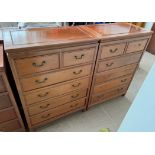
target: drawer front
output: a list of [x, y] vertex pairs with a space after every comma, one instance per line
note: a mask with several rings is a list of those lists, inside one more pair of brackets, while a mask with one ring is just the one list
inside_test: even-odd
[[0, 110], [7, 108], [12, 106], [9, 95], [7, 94], [9, 93], [4, 93], [0, 94]]
[[30, 74], [36, 73], [48, 70], [59, 68], [59, 54], [52, 54], [50, 55], [46, 55], [33, 57], [29, 58], [17, 59], [15, 61], [15, 66], [16, 64], [17, 71], [20, 76]]
[[43, 114], [36, 115], [30, 118], [32, 125], [34, 125], [38, 123], [42, 122], [49, 119], [63, 114], [73, 110], [81, 108], [85, 106], [85, 99], [83, 98], [78, 100], [77, 100], [63, 105], [47, 111], [42, 113]]
[[89, 82], [89, 78], [85, 78], [85, 79], [76, 80], [72, 82], [64, 84], [59, 84], [55, 86], [51, 87], [46, 87], [48, 88], [41, 89], [37, 91], [32, 91], [31, 93], [27, 92], [25, 95], [25, 99], [27, 103], [27, 104], [31, 104], [37, 102], [42, 101], [46, 99], [50, 99], [49, 98], [57, 96], [71, 92], [75, 90], [83, 89], [87, 89], [88, 87]]
[[123, 54], [124, 51], [126, 46], [126, 43], [118, 43], [120, 44], [106, 45], [104, 46], [103, 44], [101, 47], [101, 52], [100, 59], [105, 59], [103, 58], [111, 57]]
[[15, 131], [21, 128], [22, 128], [19, 121], [17, 120], [12, 120], [14, 121], [10, 121], [5, 123], [0, 124], [0, 131], [7, 132]]
[[94, 94], [102, 93], [108, 91], [112, 89], [114, 89], [120, 85], [126, 84], [130, 84], [129, 83], [132, 77], [132, 75], [128, 76], [126, 76], [112, 80], [109, 81], [99, 85], [96, 85], [94, 88]]
[[124, 66], [122, 67], [109, 70], [102, 72], [96, 74], [95, 80], [95, 84], [97, 84], [105, 82], [110, 80], [113, 79], [123, 76], [130, 74], [133, 74], [136, 68], [137, 64], [132, 64], [130, 65]]
[[63, 65], [65, 66], [69, 66], [79, 64], [90, 62], [92, 62], [94, 58], [95, 50], [97, 48], [84, 48], [86, 49], [81, 49], [73, 51], [68, 52], [64, 52], [63, 55]]
[[6, 90], [2, 76], [0, 74], [0, 93], [3, 92], [7, 91]]
[[142, 54], [143, 53], [139, 53], [137, 54], [127, 55], [116, 58], [109, 60], [99, 62], [98, 68], [98, 72], [99, 72], [115, 68], [120, 67], [126, 65], [132, 64], [133, 63], [137, 63], [139, 61]]
[[30, 78], [27, 78], [21, 79], [22, 86], [24, 91], [26, 91], [34, 89], [39, 88], [50, 85], [69, 80], [81, 77], [89, 75], [91, 72], [91, 66], [93, 65], [86, 65], [84, 66], [78, 67], [70, 69], [57, 72], [56, 72], [45, 74], [38, 76], [34, 76]]
[[128, 47], [126, 52], [129, 53], [139, 51], [143, 51], [147, 43], [148, 39], [142, 39], [144, 40], [133, 41], [129, 42]]
[[119, 87], [109, 92], [98, 94], [93, 96], [91, 102], [91, 104], [94, 104], [95, 103], [104, 101], [112, 99], [114, 97], [120, 96], [121, 95], [125, 93], [127, 89], [127, 86], [119, 86]]
[[11, 120], [18, 118], [17, 117], [15, 110], [13, 108], [11, 109], [4, 110], [0, 112], [0, 123], [1, 123]]
[[57, 107], [66, 103], [71, 102], [80, 98], [85, 97], [86, 97], [87, 90], [79, 90], [81, 91], [76, 91], [64, 96], [50, 99], [36, 104], [32, 104], [34, 105], [28, 107], [28, 109], [30, 116], [33, 115], [38, 114], [45, 111], [50, 109], [53, 108]]

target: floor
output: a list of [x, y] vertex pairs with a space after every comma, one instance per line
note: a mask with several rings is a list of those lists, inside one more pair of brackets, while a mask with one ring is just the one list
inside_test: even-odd
[[36, 131], [43, 132], [96, 132], [100, 131], [101, 128], [108, 128], [112, 131], [117, 131], [122, 121], [137, 93], [148, 73], [151, 67], [155, 61], [155, 56], [147, 52], [145, 52], [142, 59], [138, 69], [130, 86], [127, 93], [124, 97], [120, 97], [116, 99], [111, 100], [99, 105], [97, 105], [91, 108], [86, 112], [82, 112], [80, 111], [70, 115], [64, 118], [58, 119], [60, 120], [55, 121], [49, 125], [39, 129]]

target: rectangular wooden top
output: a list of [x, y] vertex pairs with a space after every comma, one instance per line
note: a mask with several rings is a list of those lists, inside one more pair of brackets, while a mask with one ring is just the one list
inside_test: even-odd
[[74, 27], [68, 27], [50, 28], [35, 28], [24, 30], [3, 30], [2, 29], [3, 39], [5, 43], [5, 50], [10, 49], [29, 48], [33, 47], [46, 46], [56, 46], [72, 44], [81, 43], [89, 43], [96, 42], [99, 40], [91, 34], [90, 34], [86, 31], [84, 31], [78, 27], [76, 26]]
[[142, 36], [151, 35], [153, 32], [140, 27], [132, 24], [130, 23], [114, 23], [110, 24], [101, 24], [93, 25], [81, 26], [81, 30], [82, 29], [90, 33], [98, 38], [102, 41], [102, 40], [113, 39], [111, 38], [115, 39], [116, 37], [119, 38], [117, 37], [123, 38], [127, 37]]
[[113, 38], [135, 36], [143, 36], [150, 35], [153, 33], [152, 32], [128, 23], [115, 23], [111, 24], [102, 24], [96, 25], [74, 26], [70, 27], [50, 28], [35, 28], [24, 30], [13, 30], [15, 29], [9, 30], [1, 30], [0, 32], [1, 36], [4, 41], [4, 47], [7, 52], [15, 49], [17, 50], [21, 50], [27, 48], [33, 49], [48, 48], [60, 48], [66, 46], [74, 46], [78, 44], [88, 43], [86, 44], [96, 43], [103, 40], [107, 40]]

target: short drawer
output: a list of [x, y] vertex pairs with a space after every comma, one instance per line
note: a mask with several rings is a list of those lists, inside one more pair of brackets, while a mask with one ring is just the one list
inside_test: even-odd
[[99, 85], [95, 85], [94, 90], [93, 94], [94, 93], [95, 94], [102, 93], [107, 91], [111, 91], [109, 90], [114, 89], [120, 85], [127, 84], [129, 84], [130, 80], [131, 82], [132, 75], [128, 76], [123, 76], [123, 77], [108, 81], [104, 83]]
[[15, 112], [14, 108], [8, 108], [8, 109], [0, 111], [0, 123], [6, 122], [7, 121], [12, 120], [17, 118], [16, 112]]
[[0, 131], [8, 132], [15, 131], [21, 128], [22, 128], [19, 121], [17, 120], [13, 120], [5, 123], [0, 124]]
[[7, 91], [6, 90], [4, 82], [2, 76], [0, 74], [0, 93], [3, 92]]
[[69, 66], [79, 64], [90, 62], [92, 62], [94, 58], [96, 48], [94, 47], [90, 47], [92, 48], [86, 48], [78, 49], [73, 51], [65, 52], [63, 54], [63, 65], [65, 66]]
[[105, 45], [101, 45], [101, 50], [100, 48], [101, 52], [100, 59], [105, 59], [103, 58], [111, 57], [123, 54], [124, 51], [126, 46], [126, 43], [117, 43], [119, 44]]
[[65, 94], [76, 90], [83, 89], [87, 89], [88, 87], [89, 82], [89, 78], [83, 78], [85, 79], [81, 79], [70, 82], [68, 82], [64, 84], [58, 84], [54, 86], [40, 89], [37, 91], [33, 91], [25, 93], [25, 99], [27, 104], [31, 104], [37, 102], [42, 101], [46, 99], [50, 99], [49, 98]]
[[95, 80], [95, 84], [97, 84], [105, 82], [116, 78], [130, 74], [133, 74], [137, 66], [137, 64], [132, 64], [130, 65], [124, 66], [122, 67], [109, 70], [102, 72], [96, 74]]
[[34, 76], [29, 78], [25, 78], [21, 79], [21, 83], [24, 91], [27, 91], [46, 86], [59, 83], [59, 82], [63, 82], [69, 80], [75, 79], [81, 77], [89, 75], [91, 73], [91, 69], [92, 65], [87, 65], [83, 66], [74, 68], [61, 71], [49, 73], [37, 76]]
[[132, 41], [128, 43], [128, 47], [126, 53], [136, 52], [139, 51], [143, 51], [144, 50], [147, 43], [148, 39], [142, 39], [144, 40]]
[[34, 125], [38, 123], [42, 122], [51, 118], [56, 117], [63, 114], [76, 109], [79, 109], [85, 106], [85, 99], [83, 98], [78, 100], [77, 100], [63, 105], [47, 111], [40, 114], [34, 116], [30, 118], [32, 125]]
[[130, 64], [139, 62], [139, 61], [141, 57], [142, 53], [137, 53], [139, 54], [135, 53], [137, 54], [132, 54], [119, 57], [108, 60], [103, 61], [99, 62], [98, 67], [98, 72], [99, 72], [115, 68], [120, 67], [125, 65], [129, 65]]
[[36, 104], [32, 104], [34, 105], [28, 107], [29, 114], [32, 115], [38, 114], [47, 110], [57, 107], [66, 103], [71, 102], [80, 98], [86, 97], [87, 91], [88, 90], [78, 90], [80, 91], [75, 91], [69, 94], [62, 96], [54, 98], [52, 98], [48, 100], [46, 100], [42, 102]]
[[0, 96], [0, 110], [7, 108], [12, 106], [9, 95], [7, 94], [9, 93], [1, 93]]
[[115, 89], [109, 92], [99, 94], [93, 95], [91, 102], [91, 104], [94, 104], [95, 103], [104, 101], [109, 100], [113, 98], [121, 95], [125, 93], [126, 93], [127, 89], [127, 86], [120, 86]]
[[36, 73], [49, 70], [54, 69], [60, 68], [59, 67], [59, 54], [53, 54], [49, 55], [37, 56], [34, 57], [18, 59], [15, 60], [15, 64], [17, 69], [17, 71], [20, 76], [30, 74]]

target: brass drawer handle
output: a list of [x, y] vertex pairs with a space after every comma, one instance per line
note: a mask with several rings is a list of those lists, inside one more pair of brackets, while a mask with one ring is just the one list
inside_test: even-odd
[[126, 82], [128, 80], [126, 79], [122, 79], [121, 82]]
[[122, 88], [118, 88], [117, 91], [122, 91], [124, 89]]
[[114, 63], [113, 62], [109, 64], [107, 62], [106, 66], [108, 67], [111, 67]]
[[46, 104], [45, 106], [40, 106], [41, 109], [43, 109], [47, 108], [50, 104]]
[[48, 115], [42, 115], [41, 118], [46, 118], [50, 116], [50, 114], [46, 114]]
[[35, 62], [34, 62], [31, 64], [35, 67], [42, 67], [46, 62], [47, 61], [43, 61], [39, 64], [38, 64]]
[[76, 96], [73, 95], [70, 97], [75, 98], [76, 98], [80, 95], [78, 94], [74, 95]]
[[73, 84], [72, 87], [78, 87], [82, 84], [80, 83], [76, 84], [77, 85]]
[[72, 108], [75, 108], [78, 104], [78, 103], [74, 105], [69, 106]]
[[74, 56], [76, 60], [77, 59], [82, 59], [82, 57], [86, 56], [83, 54], [82, 53], [80, 57], [76, 56]]
[[48, 79], [49, 78], [45, 78], [41, 81], [39, 80], [35, 80], [36, 83], [43, 83], [47, 81]]
[[115, 50], [111, 49], [110, 48], [110, 53], [114, 53], [119, 49], [117, 48], [113, 49]]
[[43, 94], [38, 94], [38, 97], [45, 97], [50, 93], [47, 92]]
[[77, 75], [81, 73], [83, 71], [81, 70], [77, 71], [79, 72], [75, 72], [74, 70], [73, 74]]
[[103, 93], [102, 95], [98, 95], [97, 98], [99, 98], [99, 99], [105, 96]]

